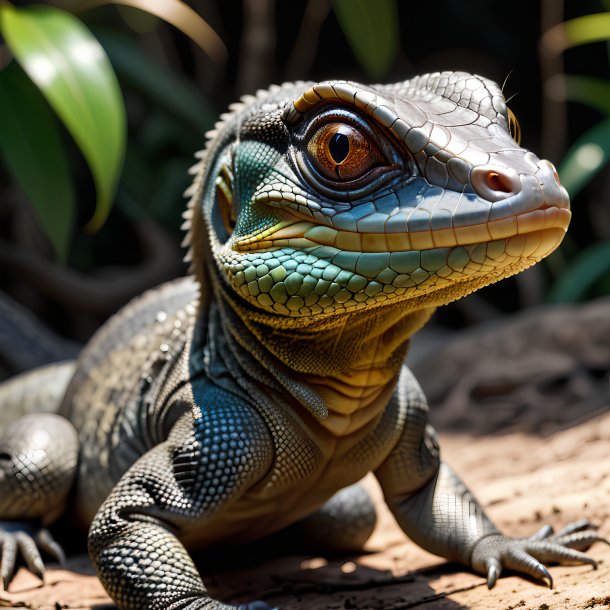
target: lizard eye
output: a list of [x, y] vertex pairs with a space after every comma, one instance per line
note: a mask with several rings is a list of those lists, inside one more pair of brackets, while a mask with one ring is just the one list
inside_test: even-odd
[[324, 125], [317, 130], [310, 139], [307, 145], [307, 153], [314, 167], [326, 178], [332, 180], [348, 181], [355, 180], [361, 177], [374, 167], [383, 164], [383, 159], [379, 151], [369, 138], [355, 127], [342, 123], [330, 123]]

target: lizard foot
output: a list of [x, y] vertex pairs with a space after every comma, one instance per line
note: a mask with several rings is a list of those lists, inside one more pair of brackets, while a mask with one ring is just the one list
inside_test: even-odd
[[40, 554], [40, 549], [61, 563], [66, 560], [62, 549], [47, 529], [34, 529], [31, 525], [20, 522], [0, 522], [0, 547], [1, 551], [0, 562], [0, 576], [5, 591], [12, 580], [19, 554], [22, 557], [30, 571], [40, 578], [44, 578], [45, 567]]
[[472, 555], [471, 564], [474, 570], [487, 576], [487, 584], [490, 589], [494, 586], [504, 567], [518, 572], [525, 573], [536, 579], [545, 581], [551, 589], [554, 581], [544, 564], [555, 563], [567, 565], [587, 564], [597, 568], [597, 561], [582, 552], [596, 542], [605, 542], [610, 545], [610, 541], [598, 535], [594, 526], [586, 520], [580, 520], [569, 525], [556, 533], [549, 525], [545, 526], [532, 536], [524, 538], [507, 538], [500, 534], [491, 534], [482, 538], [475, 544]]

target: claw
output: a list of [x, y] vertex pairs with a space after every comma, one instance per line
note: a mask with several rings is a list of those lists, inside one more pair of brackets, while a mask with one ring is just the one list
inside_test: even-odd
[[541, 579], [546, 582], [548, 586], [552, 591], [553, 587], [553, 579], [551, 575], [545, 567], [541, 565], [542, 570], [540, 570], [544, 573], [544, 577]]
[[495, 585], [501, 573], [502, 569], [501, 563], [495, 558], [490, 558], [487, 563], [488, 570], [487, 575], [487, 583], [488, 589], [492, 589]]
[[48, 530], [43, 528], [36, 534], [35, 539], [36, 543], [39, 547], [41, 549], [56, 560], [59, 564], [64, 564], [66, 560], [62, 547], [54, 540], [51, 534]]

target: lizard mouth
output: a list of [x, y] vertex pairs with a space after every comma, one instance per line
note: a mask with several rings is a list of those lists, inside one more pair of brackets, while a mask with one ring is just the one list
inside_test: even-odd
[[262, 231], [232, 240], [231, 249], [240, 252], [272, 250], [285, 247], [300, 249], [318, 246], [326, 246], [344, 251], [369, 253], [418, 251], [463, 246], [502, 240], [510, 240], [515, 237], [536, 234], [549, 241], [560, 241], [570, 222], [571, 214], [569, 208], [543, 204], [537, 209], [487, 222], [455, 227], [416, 231], [383, 231], [383, 223], [379, 231], [358, 232], [342, 230], [292, 216]]

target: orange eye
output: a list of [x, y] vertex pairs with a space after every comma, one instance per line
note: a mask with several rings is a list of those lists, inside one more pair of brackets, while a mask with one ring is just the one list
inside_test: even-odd
[[343, 123], [332, 123], [323, 126], [315, 132], [309, 141], [307, 148], [309, 155], [317, 169], [326, 177], [332, 180], [337, 179], [347, 181], [357, 179], [379, 163], [381, 159], [380, 153], [367, 137], [354, 127]]

